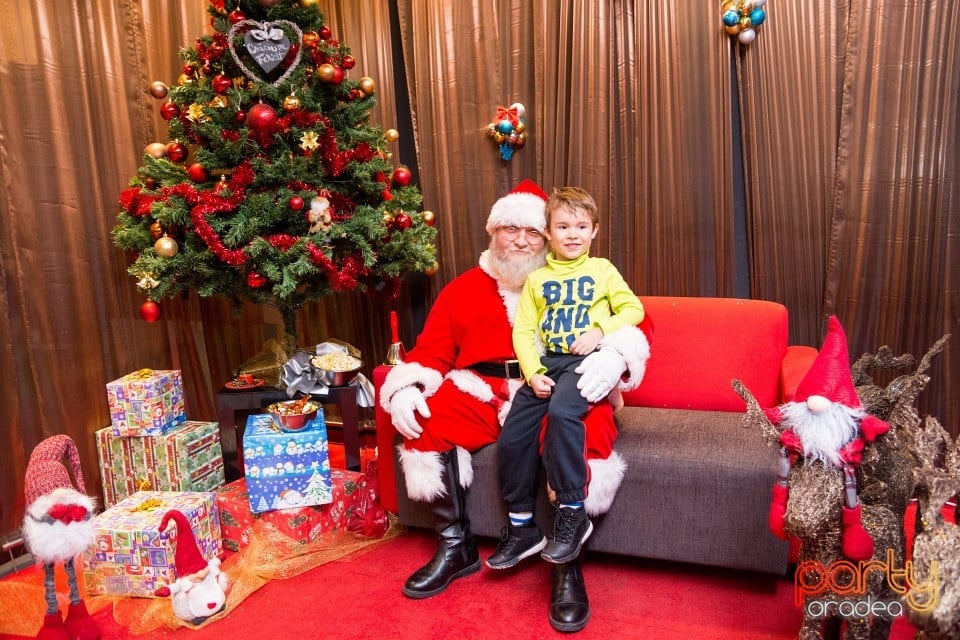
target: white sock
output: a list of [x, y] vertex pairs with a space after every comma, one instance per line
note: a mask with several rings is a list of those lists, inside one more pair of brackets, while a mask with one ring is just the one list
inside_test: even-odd
[[528, 511], [529, 512], [509, 512], [508, 514], [511, 526], [517, 527], [524, 526], [531, 524], [533, 519], [533, 513]]

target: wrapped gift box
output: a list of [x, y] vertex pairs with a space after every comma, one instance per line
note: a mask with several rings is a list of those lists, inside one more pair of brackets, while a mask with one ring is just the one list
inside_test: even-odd
[[218, 422], [187, 421], [164, 435], [122, 437], [114, 435], [112, 427], [106, 427], [95, 432], [104, 494], [104, 504], [108, 507], [139, 490], [174, 491], [211, 491], [222, 485], [225, 480]]
[[168, 510], [175, 509], [183, 513], [191, 525], [196, 543], [204, 558], [208, 560], [220, 554], [222, 549], [219, 519], [214, 492], [172, 492], [140, 491], [122, 500], [93, 519], [95, 541], [83, 556], [83, 574], [86, 587], [91, 595], [115, 595], [153, 597], [156, 589], [174, 582], [177, 577], [175, 562], [176, 540], [171, 540], [168, 533], [159, 531], [160, 522]]
[[250, 508], [253, 513], [329, 503], [332, 499], [331, 482], [331, 470], [328, 455], [328, 441], [322, 409], [314, 419], [300, 431], [285, 431], [280, 429], [269, 414], [255, 414], [248, 417], [243, 439], [244, 472], [247, 483]]
[[130, 436], [159, 435], [169, 431], [186, 420], [185, 407], [181, 373], [179, 370], [160, 370], [142, 369], [110, 382], [106, 386], [113, 433], [117, 436]]
[[325, 533], [347, 528], [347, 516], [356, 509], [359, 495], [358, 488], [363, 476], [359, 472], [331, 469], [332, 500], [326, 504], [271, 511], [255, 514], [251, 512], [246, 480], [242, 478], [227, 484], [215, 491], [220, 517], [222, 542], [225, 549], [235, 551], [248, 544], [258, 527], [267, 525], [302, 544], [312, 542]]

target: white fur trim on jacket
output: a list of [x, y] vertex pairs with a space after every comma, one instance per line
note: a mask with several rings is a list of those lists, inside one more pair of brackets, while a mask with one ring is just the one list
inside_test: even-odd
[[443, 376], [437, 371], [414, 362], [397, 364], [389, 373], [380, 389], [380, 406], [389, 414], [392, 396], [399, 390], [414, 385], [421, 386], [425, 397], [431, 397], [442, 384]]
[[650, 355], [650, 346], [644, 333], [638, 328], [634, 326], [623, 327], [604, 337], [599, 344], [600, 348], [610, 348], [620, 354], [624, 359], [627, 365], [626, 376], [619, 385], [620, 389], [626, 391], [632, 390], [639, 386], [645, 374], [646, 363]]
[[[408, 497], [414, 501], [431, 502], [448, 494], [444, 478], [444, 471], [439, 452], [413, 450], [400, 445], [397, 448], [401, 465], [403, 470]], [[468, 488], [472, 483], [473, 478], [472, 459], [470, 453], [461, 447], [455, 447], [460, 478], [460, 485], [464, 488]]]
[[587, 496], [584, 502], [584, 507], [589, 516], [596, 516], [608, 512], [624, 476], [627, 466], [625, 462], [617, 452], [613, 451], [607, 459], [594, 459], [588, 460], [591, 473]]
[[[39, 497], [28, 507], [23, 528], [23, 536], [27, 547], [35, 559], [47, 563], [70, 560], [87, 549], [94, 542], [95, 534], [92, 521], [95, 504], [92, 498], [69, 487], [59, 487]], [[57, 520], [48, 523], [42, 519], [55, 504], [78, 505], [86, 509], [88, 516], [86, 520], [65, 523]]]

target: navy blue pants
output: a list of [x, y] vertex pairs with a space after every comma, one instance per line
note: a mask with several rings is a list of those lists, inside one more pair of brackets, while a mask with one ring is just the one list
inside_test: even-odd
[[544, 415], [548, 418], [544, 441], [543, 462], [549, 483], [561, 503], [581, 502], [586, 496], [587, 473], [584, 417], [590, 405], [581, 395], [577, 385], [580, 375], [574, 372], [585, 356], [569, 354], [548, 355], [541, 358], [541, 362], [547, 369], [546, 374], [556, 383], [550, 396], [544, 399], [538, 398], [526, 383], [517, 391], [498, 439], [498, 459], [501, 494], [510, 512], [534, 511], [539, 484], [540, 451], [539, 436]]

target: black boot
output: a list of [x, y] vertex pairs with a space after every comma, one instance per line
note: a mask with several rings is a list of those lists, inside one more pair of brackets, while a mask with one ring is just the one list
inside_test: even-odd
[[466, 512], [466, 492], [459, 482], [458, 456], [456, 450], [450, 450], [440, 454], [444, 484], [447, 494], [436, 499], [431, 505], [435, 528], [439, 539], [438, 547], [432, 560], [412, 574], [407, 580], [403, 588], [404, 595], [417, 599], [430, 597], [444, 591], [454, 579], [475, 573], [481, 566], [477, 545], [469, 527], [469, 519]]
[[590, 615], [590, 608], [580, 562], [575, 560], [567, 563], [554, 565], [552, 573], [552, 590], [549, 614], [549, 620], [553, 628], [562, 632], [575, 632], [581, 630], [588, 622]]

